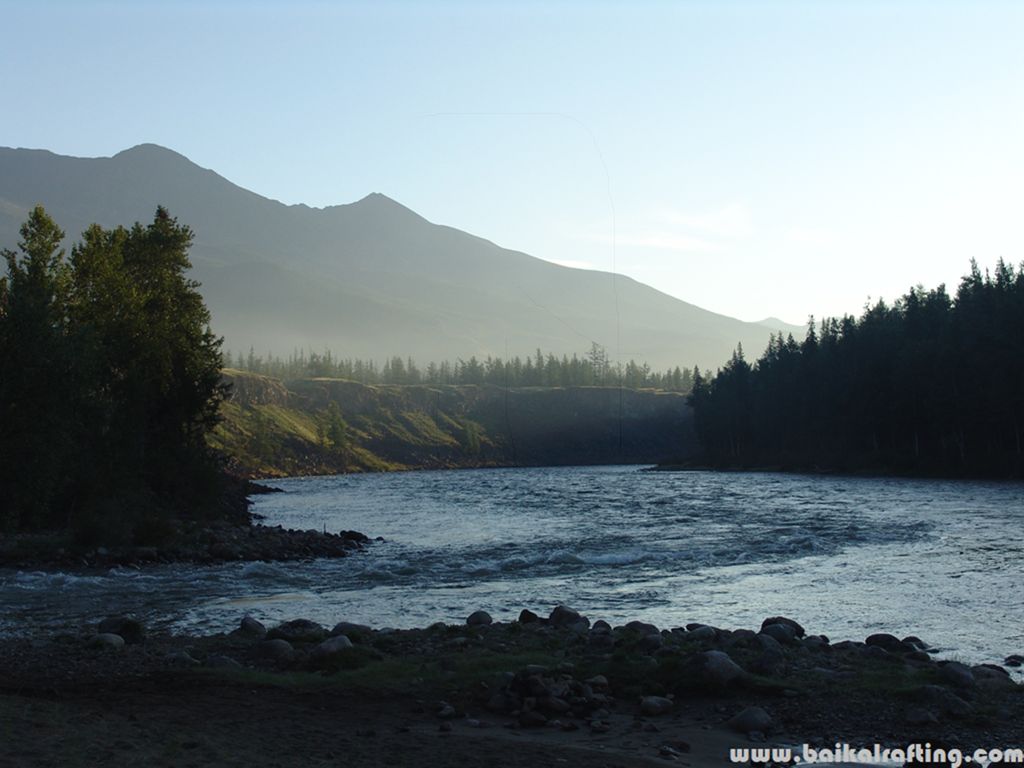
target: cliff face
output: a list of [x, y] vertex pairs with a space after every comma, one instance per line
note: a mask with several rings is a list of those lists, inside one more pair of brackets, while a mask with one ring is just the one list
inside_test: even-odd
[[[674, 393], [594, 387], [508, 390], [489, 386], [370, 386], [338, 379], [308, 379], [285, 382], [236, 371], [224, 372], [233, 390], [223, 409], [224, 420], [210, 442], [229, 456], [233, 471], [250, 476], [451, 467], [620, 463], [646, 463], [685, 458], [696, 452], [691, 413], [684, 396]], [[335, 403], [344, 423], [341, 435], [331, 428], [331, 403]]]

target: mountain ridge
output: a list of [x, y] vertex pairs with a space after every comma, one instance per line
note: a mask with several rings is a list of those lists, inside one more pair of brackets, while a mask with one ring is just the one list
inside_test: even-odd
[[76, 158], [38, 149], [0, 148], [0, 245], [14, 248], [20, 223], [34, 204], [42, 203], [73, 240], [93, 221], [107, 227], [149, 220], [160, 204], [197, 233], [192, 251], [193, 271], [214, 318], [214, 330], [226, 337], [226, 347], [287, 355], [294, 349], [331, 350], [342, 356], [381, 360], [394, 354], [425, 361], [532, 354], [537, 348], [559, 355], [587, 352], [593, 342], [605, 347], [613, 361], [642, 360], [660, 369], [677, 365], [713, 368], [723, 363], [740, 342], [749, 353], [763, 350], [772, 329], [765, 323], [746, 323], [680, 300], [626, 276], [595, 270], [576, 270], [503, 247], [483, 237], [432, 221], [383, 193], [373, 192], [354, 202], [318, 208], [274, 200], [251, 191], [165, 147], [145, 142], [107, 157]]

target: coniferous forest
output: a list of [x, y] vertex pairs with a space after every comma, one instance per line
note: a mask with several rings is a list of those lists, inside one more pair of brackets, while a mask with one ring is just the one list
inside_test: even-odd
[[219, 513], [221, 473], [204, 439], [216, 422], [225, 391], [220, 378], [220, 341], [209, 329], [210, 316], [193, 282], [186, 277], [192, 232], [159, 207], [151, 224], [107, 229], [93, 224], [67, 255], [61, 245], [64, 234], [41, 207], [34, 208], [23, 226], [17, 251], [3, 250], [7, 275], [0, 280], [0, 425], [0, 522], [5, 530], [70, 529], [82, 540], [147, 544], [162, 538], [175, 515], [208, 516]]
[[999, 260], [993, 273], [982, 273], [974, 261], [953, 297], [942, 286], [930, 291], [915, 287], [891, 306], [880, 300], [857, 318], [827, 319], [818, 327], [812, 322], [802, 343], [776, 335], [756, 363], [749, 363], [740, 348], [714, 377], [698, 377], [690, 397], [698, 436], [708, 462], [714, 466], [911, 473], [928, 475], [1020, 477], [1024, 472], [1024, 271]]

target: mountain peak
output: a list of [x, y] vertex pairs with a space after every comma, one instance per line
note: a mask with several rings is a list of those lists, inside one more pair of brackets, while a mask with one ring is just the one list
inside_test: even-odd
[[154, 143], [142, 143], [121, 151], [112, 156], [115, 158], [134, 158], [145, 157], [156, 158], [158, 157], [189, 161], [184, 155], [162, 146]]

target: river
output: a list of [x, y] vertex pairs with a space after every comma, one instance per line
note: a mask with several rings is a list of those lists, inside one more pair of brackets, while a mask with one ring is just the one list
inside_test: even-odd
[[542, 614], [560, 602], [613, 624], [639, 618], [667, 628], [697, 621], [723, 627], [758, 627], [765, 616], [782, 614], [834, 639], [862, 639], [870, 633], [916, 634], [951, 658], [975, 662], [1000, 662], [1007, 654], [1024, 652], [1023, 557], [1024, 485], [1004, 483], [808, 476], [769, 473], [649, 472], [627, 466], [439, 471], [295, 478], [270, 483], [286, 492], [257, 497], [254, 508], [268, 524], [331, 530], [355, 529], [385, 540], [350, 558], [302, 563], [236, 563], [214, 566], [164, 566], [93, 573], [0, 572], [0, 632], [25, 635], [45, 630], [76, 630], [109, 612], [133, 612], [153, 627], [187, 632], [228, 631], [247, 612], [268, 623], [302, 616], [330, 625], [342, 619], [383, 627], [422, 626], [436, 621], [459, 622], [475, 609], [486, 609], [498, 620], [512, 620], [524, 606]]

